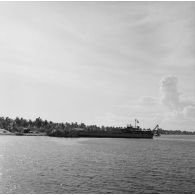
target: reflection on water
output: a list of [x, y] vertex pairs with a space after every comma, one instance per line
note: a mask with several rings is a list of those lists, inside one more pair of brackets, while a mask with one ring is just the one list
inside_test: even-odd
[[0, 174], [0, 193], [194, 193], [195, 189], [193, 181], [195, 180], [195, 136], [162, 136], [152, 140], [142, 139], [97, 138], [62, 138], [40, 137], [0, 136], [0, 171], [3, 175]]

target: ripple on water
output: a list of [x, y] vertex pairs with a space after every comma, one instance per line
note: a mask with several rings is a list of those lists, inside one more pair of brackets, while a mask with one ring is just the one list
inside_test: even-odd
[[195, 188], [192, 181], [195, 181], [195, 159], [194, 142], [190, 142], [178, 139], [178, 137], [176, 142], [173, 137], [169, 137], [165, 140], [161, 139], [148, 140], [124, 139], [103, 139], [99, 138], [83, 139], [66, 139], [62, 138], [34, 137], [29, 138], [21, 137], [14, 137], [10, 138], [6, 138], [6, 146], [3, 150], [0, 148], [1, 158], [4, 154], [3, 161], [0, 157], [0, 165], [3, 171], [4, 176], [2, 177], [0, 186], [4, 193], [91, 193], [190, 193], [195, 192]]

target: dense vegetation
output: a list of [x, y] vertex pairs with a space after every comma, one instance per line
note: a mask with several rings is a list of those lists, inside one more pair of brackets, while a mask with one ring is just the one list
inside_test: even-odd
[[[57, 136], [61, 137], [66, 136], [75, 136], [76, 131], [82, 130], [91, 131], [112, 131], [117, 130], [122, 127], [104, 127], [106, 126], [99, 127], [95, 125], [85, 125], [84, 123], [80, 123], [80, 124], [76, 122], [74, 123], [67, 123], [69, 122], [63, 123], [55, 123], [51, 121], [43, 120], [40, 117], [35, 119], [33, 122], [33, 120], [29, 120], [17, 117], [14, 119], [8, 118], [10, 117], [0, 117], [0, 128], [3, 129], [7, 130], [13, 133], [30, 133], [34, 132], [39, 133], [45, 133], [48, 135], [53, 136]], [[195, 134], [195, 132], [184, 131], [178, 130], [166, 130], [160, 129], [158, 130], [160, 134]]]
[[176, 130], [166, 130], [160, 129], [157, 131], [161, 134], [165, 134], [176, 135], [195, 135], [195, 130], [194, 132], [190, 131], [186, 131]]
[[63, 123], [55, 123], [51, 121], [43, 120], [40, 117], [35, 119], [33, 122], [33, 120], [29, 120], [17, 117], [14, 119], [12, 119], [8, 117], [4, 118], [5, 117], [0, 117], [0, 128], [7, 130], [13, 133], [28, 133], [32, 132], [41, 133], [46, 133], [47, 135], [63, 137], [64, 136], [74, 136], [76, 131], [82, 130], [91, 131], [110, 131], [116, 129], [120, 129], [117, 127], [99, 127], [95, 125], [85, 125], [84, 123], [80, 123], [80, 124], [76, 122], [74, 123], [67, 123], [69, 122]]

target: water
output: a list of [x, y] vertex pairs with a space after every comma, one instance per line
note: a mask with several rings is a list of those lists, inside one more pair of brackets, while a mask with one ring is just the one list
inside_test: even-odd
[[195, 136], [162, 136], [153, 140], [141, 139], [99, 138], [63, 138], [41, 137], [11, 136], [0, 136], [0, 193], [95, 193], [195, 193]]

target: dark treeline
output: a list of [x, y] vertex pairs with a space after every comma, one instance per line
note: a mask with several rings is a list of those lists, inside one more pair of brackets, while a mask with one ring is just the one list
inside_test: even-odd
[[[22, 118], [17, 117], [14, 119], [12, 119], [8, 117], [0, 117], [0, 128], [3, 129], [7, 130], [13, 133], [46, 133], [46, 135], [63, 137], [64, 136], [74, 136], [77, 130], [78, 131], [82, 130], [89, 131], [112, 131], [117, 130], [122, 128], [120, 127], [104, 127], [106, 126], [99, 127], [95, 125], [87, 125], [83, 123], [79, 123], [75, 122], [69, 123], [68, 122], [64, 123], [55, 123], [51, 121], [43, 120], [39, 117], [34, 120], [29, 120]], [[160, 129], [158, 130], [160, 134], [189, 134], [195, 134], [195, 132], [176, 130], [166, 130]]]
[[34, 132], [39, 133], [46, 133], [47, 135], [63, 137], [61, 136], [69, 136], [73, 135], [74, 137], [75, 132], [80, 130], [91, 131], [109, 131], [117, 129], [121, 128], [119, 127], [104, 127], [106, 126], [99, 127], [95, 125], [86, 125], [83, 123], [79, 123], [75, 122], [69, 123], [68, 122], [64, 123], [55, 123], [51, 121], [43, 120], [39, 117], [34, 120], [29, 120], [22, 118], [17, 117], [14, 119], [12, 119], [8, 117], [0, 117], [0, 128], [3, 129], [7, 130], [13, 133], [30, 133]]
[[191, 132], [193, 131], [188, 131], [174, 130], [168, 130], [158, 129], [158, 131], [160, 134], [173, 135], [195, 135], [195, 131]]

